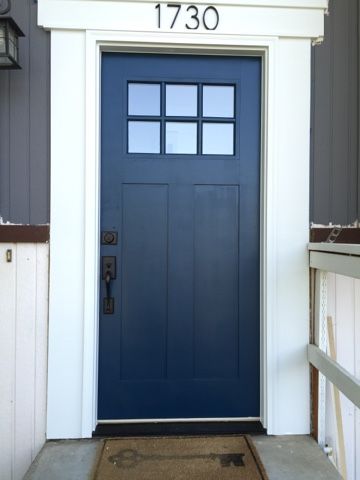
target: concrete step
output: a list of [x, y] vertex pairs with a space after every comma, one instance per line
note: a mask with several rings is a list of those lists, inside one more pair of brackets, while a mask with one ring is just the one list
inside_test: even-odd
[[[252, 438], [268, 474], [270, 480], [340, 480], [341, 477], [314, 440], [308, 436], [279, 436], [281, 437], [259, 435]], [[75, 440], [53, 441], [47, 442], [25, 476], [23, 480], [87, 480], [91, 479], [103, 445], [103, 440], [95, 439], [91, 440]]]

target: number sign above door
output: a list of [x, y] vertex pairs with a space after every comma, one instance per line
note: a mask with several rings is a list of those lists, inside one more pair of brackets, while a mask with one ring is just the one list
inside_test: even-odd
[[[159, 29], [163, 27], [173, 29], [178, 21], [182, 23], [187, 30], [196, 30], [203, 28], [206, 30], [216, 30], [219, 24], [220, 18], [218, 10], [213, 6], [203, 6], [191, 5], [187, 6], [178, 4], [171, 4], [163, 5], [159, 3], [155, 7], [158, 13], [157, 24]], [[166, 11], [165, 15], [161, 12], [165, 10]], [[166, 19], [164, 24], [164, 15]]]

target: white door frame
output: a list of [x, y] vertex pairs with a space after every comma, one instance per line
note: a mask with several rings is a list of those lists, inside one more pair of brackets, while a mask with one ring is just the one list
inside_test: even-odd
[[[309, 219], [310, 70], [311, 40], [305, 35], [301, 38], [263, 36], [153, 32], [146, 33], [117, 31], [57, 29], [53, 27], [51, 34], [51, 234], [48, 390], [48, 413], [47, 438], [69, 438], [90, 437], [96, 425], [97, 415], [97, 351], [99, 299], [100, 127], [100, 54], [102, 50], [225, 55], [257, 54], [263, 57], [263, 130], [261, 207], [261, 419], [270, 434], [307, 434], [310, 429], [309, 369], [307, 359], [309, 324], [308, 256], [306, 247], [308, 239]], [[321, 0], [310, 0], [314, 5]]]
[[[104, 40], [104, 36], [92, 33], [87, 36], [93, 39], [89, 51], [93, 51], [95, 41], [96, 55], [96, 65], [91, 66], [95, 69], [95, 93], [100, 91], [101, 65], [101, 53], [108, 51], [140, 53], [146, 54], [157, 53], [165, 54], [170, 52], [174, 54], [204, 54], [204, 44], [185, 49], [183, 44], [169, 46], [168, 44], [139, 45], [134, 43], [130, 46], [128, 42], [119, 41], [119, 37]], [[268, 47], [254, 48], [249, 42], [249, 46], [242, 45], [236, 48], [232, 45], [217, 47], [206, 46], [206, 54], [238, 56], [251, 55], [259, 56], [262, 60], [264, 74], [262, 80], [262, 85], [265, 84], [267, 76], [266, 72]], [[96, 184], [96, 192], [100, 192], [101, 164], [100, 146], [101, 136], [101, 127], [98, 120], [96, 124], [91, 121], [92, 130], [87, 137], [93, 140], [89, 146], [88, 152], [97, 152], [97, 155], [92, 158], [93, 164], [88, 163], [94, 176], [85, 183], [89, 185]], [[264, 421], [263, 414], [259, 417], [223, 418], [188, 418], [152, 419], [104, 420], [98, 421], [95, 417], [95, 424], [132, 423], [196, 422], [217, 421]], [[85, 274], [85, 279], [91, 279], [91, 288], [85, 287], [85, 292], [97, 291], [97, 303], [92, 296], [85, 300], [85, 304], [91, 305], [91, 310], [97, 319], [99, 318], [99, 280], [101, 276], [99, 269], [100, 247], [98, 240], [89, 253], [89, 259], [85, 258], [85, 265], [94, 265], [93, 259], [97, 257], [97, 266], [96, 279], [92, 274], [92, 268], [89, 274]], [[95, 196], [96, 202], [90, 207], [90, 212], [97, 212], [96, 216], [91, 214], [92, 223], [87, 224], [89, 231], [86, 238], [100, 239], [100, 233], [99, 221], [101, 209], [99, 194]], [[260, 220], [261, 227], [260, 232], [261, 237], [260, 248], [260, 265], [263, 266], [263, 248], [264, 242], [262, 241], [264, 212], [263, 200], [267, 196], [262, 194], [263, 184], [260, 189], [260, 203], [261, 207]], [[264, 163], [264, 156], [263, 125], [265, 118], [265, 111], [263, 107], [261, 122], [261, 155], [260, 178], [263, 179]], [[97, 391], [98, 379], [97, 375], [98, 353], [96, 349], [95, 379], [88, 380], [96, 387], [95, 405], [92, 409], [92, 414], [97, 411]], [[101, 103], [101, 97], [93, 92], [92, 99], [96, 98], [96, 118], [100, 119], [99, 110]], [[85, 204], [89, 205], [94, 196], [92, 191], [88, 191]], [[261, 366], [260, 370], [261, 384], [264, 374], [263, 355], [261, 351]], [[95, 338], [91, 340], [98, 346], [98, 319]], [[266, 89], [263, 85], [261, 94], [263, 99], [267, 97]], [[261, 389], [260, 405], [263, 406], [263, 390]], [[94, 332], [93, 326], [89, 327], [89, 336]], [[260, 286], [259, 302], [262, 298], [262, 286]], [[262, 270], [259, 276], [262, 280]], [[264, 322], [260, 318], [261, 325]], [[89, 350], [88, 355], [92, 355]]]

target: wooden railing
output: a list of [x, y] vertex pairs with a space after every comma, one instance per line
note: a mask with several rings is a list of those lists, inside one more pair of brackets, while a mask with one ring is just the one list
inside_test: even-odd
[[326, 287], [326, 273], [330, 272], [355, 278], [360, 279], [360, 245], [346, 244], [316, 243], [309, 243], [310, 259], [310, 268], [315, 269], [315, 309], [313, 319], [314, 323], [313, 328], [313, 342], [308, 347], [308, 358], [310, 363], [317, 369], [360, 409], [360, 381], [351, 374], [329, 356], [326, 353], [326, 315], [327, 294]]
[[308, 347], [308, 360], [320, 375], [316, 376], [318, 382], [313, 396], [316, 400], [316, 428], [318, 441], [321, 447], [326, 447], [326, 426], [325, 415], [326, 393], [326, 381], [332, 382], [334, 389], [334, 397], [337, 428], [340, 433], [338, 440], [338, 447], [342, 449], [339, 454], [337, 465], [343, 477], [347, 479], [344, 441], [342, 424], [340, 399], [338, 391], [342, 392], [354, 405], [360, 408], [360, 380], [353, 375], [336, 361], [336, 353], [332, 320], [328, 313], [328, 290], [327, 285], [328, 273], [360, 279], [360, 244], [309, 243], [312, 295], [312, 334], [311, 341]]

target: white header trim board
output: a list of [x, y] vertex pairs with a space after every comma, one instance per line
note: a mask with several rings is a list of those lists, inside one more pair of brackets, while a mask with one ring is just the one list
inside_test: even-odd
[[[285, 0], [273, 2], [247, 1], [237, 2], [233, 1], [199, 2], [176, 3], [181, 6], [175, 22], [176, 9], [168, 7], [168, 3], [144, 1], [134, 1], [56, 0], [40, 0], [39, 17], [39, 24], [45, 28], [60, 29], [147, 32], [180, 32], [187, 35], [193, 32], [198, 34], [207, 33], [209, 28], [213, 28], [216, 23], [213, 19], [213, 11], [207, 11], [204, 18], [205, 9], [215, 9], [218, 13], [218, 20], [216, 28], [213, 33], [221, 35], [251, 35], [292, 37], [317, 39], [323, 37], [323, 17], [327, 2], [323, 0], [303, 1], [295, 1]], [[196, 11], [192, 7], [198, 10], [199, 23], [192, 17]], [[158, 22], [159, 10], [161, 10], [162, 22]]]
[[47, 438], [69, 438], [90, 437], [96, 425], [98, 292], [99, 272], [99, 221], [100, 157], [99, 153], [100, 59], [102, 50], [145, 52], [233, 55], [255, 54], [262, 56], [264, 69], [263, 109], [261, 276], [261, 333], [262, 353], [261, 418], [269, 434], [307, 434], [310, 429], [309, 368], [307, 358], [309, 331], [308, 295], [309, 163], [311, 39], [323, 36], [323, 15], [328, 3], [322, 0], [217, 2], [222, 30], [179, 31], [158, 29], [155, 8], [158, 2], [136, 2], [81, 0], [39, 0], [39, 24], [51, 30], [51, 236], [48, 407]]

